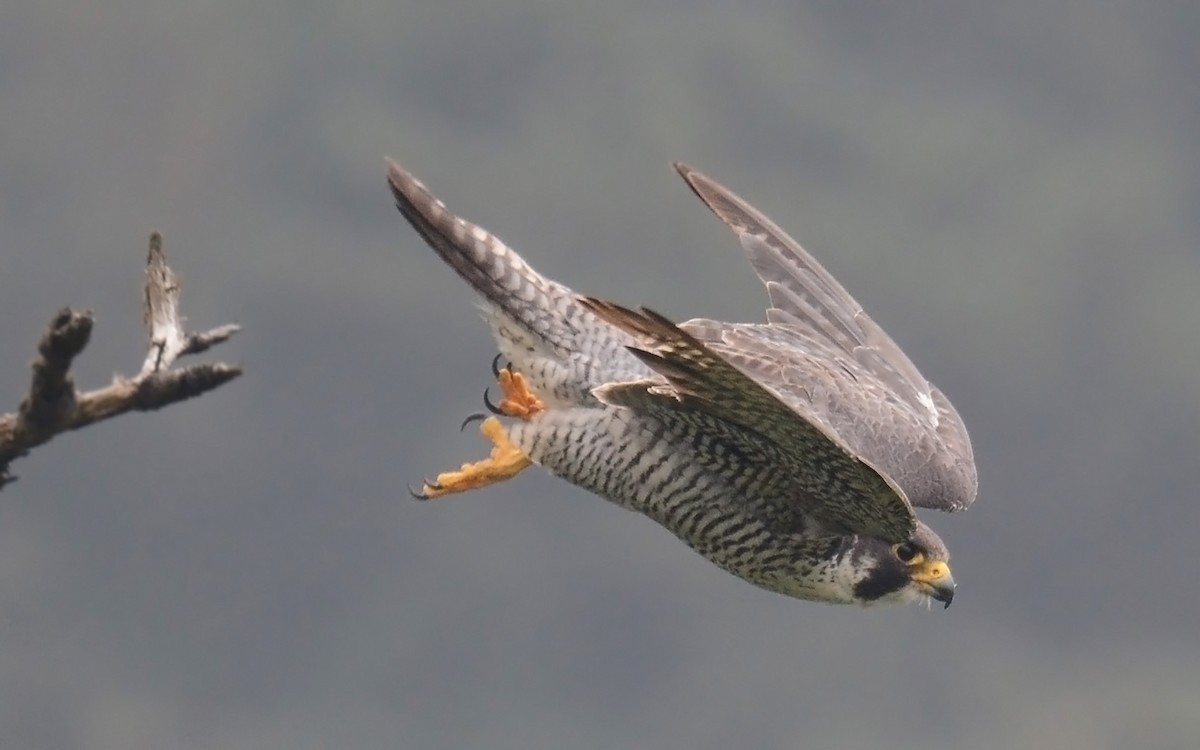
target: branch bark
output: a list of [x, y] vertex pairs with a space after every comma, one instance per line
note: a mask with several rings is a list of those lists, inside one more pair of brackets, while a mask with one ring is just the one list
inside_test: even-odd
[[203, 394], [241, 375], [241, 367], [222, 363], [200, 364], [176, 370], [170, 368], [179, 357], [202, 352], [230, 338], [240, 326], [226, 325], [203, 332], [186, 332], [178, 308], [180, 287], [173, 271], [167, 266], [161, 235], [155, 231], [150, 238], [144, 290], [144, 321], [149, 337], [149, 351], [138, 375], [131, 378], [116, 376], [111, 385], [86, 392], [78, 392], [69, 373], [72, 362], [83, 350], [90, 339], [94, 318], [91, 311], [77, 312], [65, 307], [52, 319], [38, 346], [38, 356], [33, 363], [31, 384], [16, 413], [0, 414], [0, 489], [17, 478], [8, 472], [11, 462], [63, 432], [77, 429], [131, 411], [151, 411]]

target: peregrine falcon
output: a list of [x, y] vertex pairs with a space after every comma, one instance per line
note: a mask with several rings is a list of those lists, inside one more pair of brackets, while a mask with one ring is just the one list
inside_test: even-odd
[[388, 159], [388, 182], [400, 212], [433, 250], [478, 292], [500, 352], [491, 367], [503, 398], [485, 402], [495, 416], [476, 415], [492, 447], [489, 457], [427, 480], [415, 497], [428, 500], [501, 482], [533, 463], [616, 504], [649, 516], [714, 564], [759, 587], [797, 598], [835, 603], [952, 602], [955, 590], [944, 542], [914, 515], [913, 506], [957, 512], [971, 504], [978, 489], [968, 432], [954, 408], [839, 283], [792, 238], [735, 193], [683, 163], [674, 167], [698, 197], [734, 232], [768, 293], [767, 323], [734, 324], [702, 319], [676, 324], [657, 313], [582, 295], [538, 273], [493, 234], [453, 214], [410, 173]]

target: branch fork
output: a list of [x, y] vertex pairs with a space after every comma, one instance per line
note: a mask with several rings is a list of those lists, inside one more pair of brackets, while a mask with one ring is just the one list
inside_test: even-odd
[[171, 367], [180, 356], [200, 353], [230, 338], [240, 327], [232, 323], [203, 332], [187, 332], [178, 311], [180, 288], [176, 274], [167, 266], [161, 233], [151, 234], [145, 275], [143, 315], [149, 339], [148, 353], [138, 374], [130, 379], [118, 375], [110, 386], [78, 393], [69, 372], [72, 360], [82, 352], [90, 338], [94, 320], [92, 311], [77, 312], [65, 307], [56, 314], [40, 341], [29, 390], [16, 413], [0, 415], [0, 489], [16, 478], [8, 472], [9, 463], [59, 434], [131, 411], [150, 411], [200, 395], [242, 375], [241, 367], [221, 363], [199, 364], [172, 371]]

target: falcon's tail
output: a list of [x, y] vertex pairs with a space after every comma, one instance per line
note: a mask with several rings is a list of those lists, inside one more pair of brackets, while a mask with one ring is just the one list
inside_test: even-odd
[[489, 320], [501, 350], [520, 370], [551, 368], [545, 374], [546, 386], [555, 392], [538, 394], [576, 403], [591, 402], [590, 389], [605, 382], [644, 372], [644, 368], [624, 349], [633, 339], [598, 318], [579, 304], [573, 290], [538, 273], [493, 234], [451, 213], [421, 182], [391, 159], [387, 161], [388, 179], [398, 210], [440, 257], [489, 302]]

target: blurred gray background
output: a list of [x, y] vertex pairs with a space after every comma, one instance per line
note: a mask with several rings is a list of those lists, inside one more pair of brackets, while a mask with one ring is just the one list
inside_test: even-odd
[[[7, 748], [990, 748], [1194, 748], [1200, 740], [1200, 509], [1195, 492], [1200, 420], [1200, 6], [1193, 2], [735, 3], [539, 2], [14, 2], [0, 8], [0, 408], [16, 408], [40, 332], [60, 305], [94, 308], [98, 327], [74, 374], [84, 388], [136, 370], [145, 351], [138, 303], [147, 234], [157, 228], [184, 283], [183, 310], [197, 329], [238, 321], [245, 332], [207, 357], [244, 363], [246, 377], [197, 401], [66, 435], [13, 466], [22, 479], [0, 494], [0, 746]], [[470, 293], [396, 214], [383, 179], [385, 154], [410, 167], [459, 213], [495, 231], [545, 273], [586, 291], [683, 317], [760, 320], [765, 296], [730, 236], [667, 166], [682, 158], [736, 189], [812, 249], [954, 400], [972, 432], [982, 481], [978, 504], [963, 515], [924, 514], [951, 546], [960, 594], [951, 610], [835, 608], [766, 594], [712, 567], [654, 524], [532, 470], [497, 488], [424, 506], [409, 499], [404, 485], [483, 454], [483, 440], [457, 423], [480, 406], [493, 348]]]

